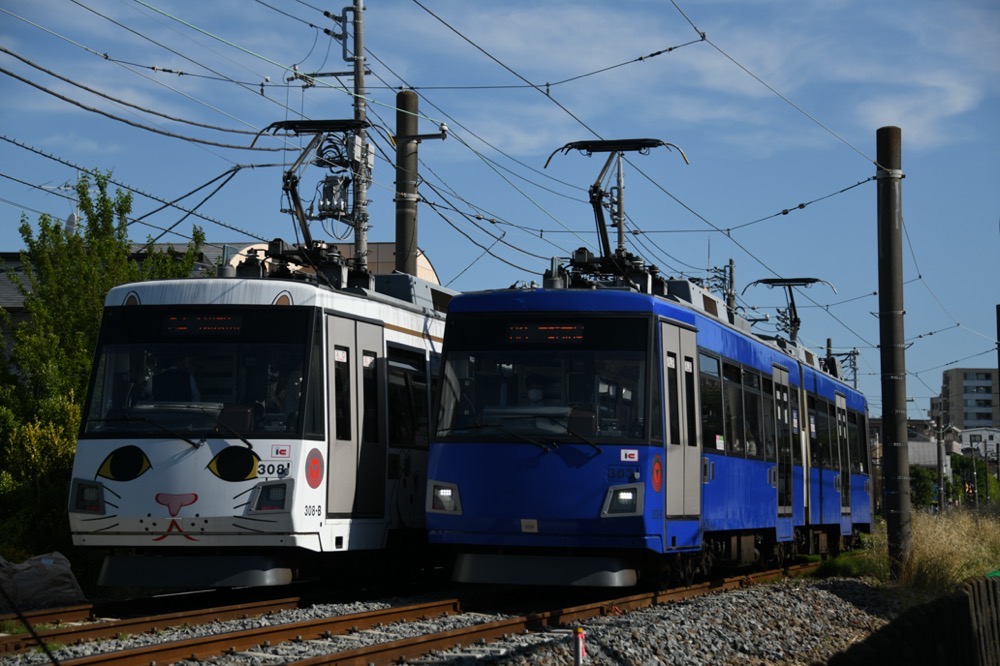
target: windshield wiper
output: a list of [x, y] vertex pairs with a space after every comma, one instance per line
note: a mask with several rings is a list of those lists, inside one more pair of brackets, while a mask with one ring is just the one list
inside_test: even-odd
[[209, 416], [219, 425], [242, 442], [247, 445], [250, 450], [253, 450], [253, 445], [247, 438], [223, 421], [215, 414], [204, 408], [199, 408], [203, 413]]
[[547, 416], [552, 422], [560, 426], [569, 434], [584, 442], [592, 447], [599, 453], [603, 452], [600, 446], [592, 440], [570, 428], [568, 424], [563, 422], [552, 416]]
[[556, 442], [551, 442], [551, 446], [542, 441], [531, 438], [516, 432], [498, 423], [494, 424], [473, 424], [445, 429], [450, 435], [458, 431], [469, 431], [489, 429], [495, 429], [505, 434], [515, 438], [532, 444], [541, 448], [547, 452], [557, 448]]
[[137, 417], [127, 416], [123, 418], [109, 419], [93, 419], [93, 421], [104, 423], [116, 423], [123, 422], [127, 423], [134, 422], [142, 422], [151, 424], [174, 437], [184, 441], [195, 448], [199, 448], [205, 444], [205, 440], [195, 441], [180, 433], [152, 419], [142, 416]]

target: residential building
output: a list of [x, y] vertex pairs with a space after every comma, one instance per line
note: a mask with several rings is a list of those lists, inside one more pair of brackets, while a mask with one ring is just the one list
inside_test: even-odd
[[965, 431], [973, 428], [1000, 427], [1000, 399], [997, 392], [1000, 387], [1000, 372], [995, 368], [956, 368], [943, 371], [941, 394], [930, 401], [930, 418], [941, 426], [952, 425]]

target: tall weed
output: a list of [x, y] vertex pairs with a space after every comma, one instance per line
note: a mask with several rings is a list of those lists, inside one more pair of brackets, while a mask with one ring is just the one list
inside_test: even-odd
[[962, 509], [935, 515], [919, 511], [912, 513], [911, 530], [911, 549], [898, 581], [891, 581], [888, 553], [888, 537], [884, 521], [879, 520], [873, 528], [873, 533], [865, 539], [866, 547], [859, 557], [865, 572], [888, 584], [895, 584], [913, 594], [915, 601], [930, 599], [947, 594], [971, 578], [981, 577], [1000, 568], [1000, 510], [993, 508], [978, 511]]

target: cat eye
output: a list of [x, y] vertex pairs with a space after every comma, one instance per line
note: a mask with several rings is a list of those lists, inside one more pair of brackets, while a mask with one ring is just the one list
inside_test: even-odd
[[232, 482], [250, 480], [257, 477], [257, 465], [260, 461], [259, 456], [250, 449], [235, 446], [223, 449], [208, 464], [208, 469], [220, 479]]
[[101, 464], [96, 476], [116, 481], [131, 481], [144, 474], [152, 466], [144, 452], [138, 446], [128, 445], [117, 449], [109, 454]]

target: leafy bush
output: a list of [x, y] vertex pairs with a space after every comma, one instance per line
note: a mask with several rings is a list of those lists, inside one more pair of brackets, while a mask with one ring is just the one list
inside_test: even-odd
[[19, 560], [31, 555], [57, 550], [65, 552], [70, 545], [66, 512], [66, 507], [77, 429], [80, 419], [80, 406], [70, 397], [49, 399], [40, 411], [46, 413], [48, 420], [36, 420], [15, 426], [11, 429], [10, 442], [5, 454], [5, 464], [0, 472], [0, 529], [6, 559]]
[[185, 251], [154, 252], [151, 242], [140, 257], [132, 254], [128, 223], [132, 197], [119, 191], [112, 196], [107, 191], [110, 175], [82, 174], [76, 189], [83, 223], [71, 231], [49, 215], [42, 215], [34, 229], [24, 216], [19, 229], [26, 248], [21, 254], [21, 273], [7, 274], [22, 297], [27, 317], [17, 322], [0, 307], [0, 525], [0, 556], [15, 561], [57, 549], [68, 557], [73, 549], [68, 527], [67, 508], [73, 456], [87, 384], [101, 320], [105, 296], [112, 287], [130, 281], [191, 276], [205, 234], [196, 226]]

